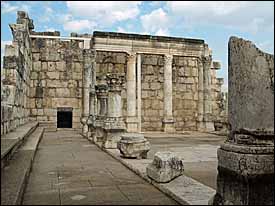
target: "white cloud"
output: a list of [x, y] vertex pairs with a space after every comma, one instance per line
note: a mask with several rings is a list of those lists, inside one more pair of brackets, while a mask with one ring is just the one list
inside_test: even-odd
[[217, 25], [221, 25], [230, 28], [236, 28], [241, 31], [245, 31], [250, 32], [255, 34], [257, 32], [270, 29], [273, 25], [274, 28], [274, 3], [270, 2], [260, 2], [238, 1], [229, 2], [219, 1], [215, 2], [207, 1], [169, 1], [166, 5], [170, 15], [177, 19], [183, 26], [187, 26], [201, 24], [205, 25], [208, 24]]
[[121, 2], [115, 1], [67, 1], [67, 6], [69, 11], [72, 15], [88, 19], [94, 21], [101, 22], [98, 24], [109, 25], [110, 25], [116, 22], [122, 21], [125, 20], [132, 19], [138, 16], [139, 12], [139, 8], [138, 7], [141, 3], [142, 2], [134, 1], [119, 1]]
[[274, 43], [268, 40], [266, 41], [260, 42], [258, 45], [256, 42], [257, 47], [258, 47], [265, 52], [269, 53], [274, 54]]
[[145, 31], [146, 32], [153, 33], [159, 35], [167, 34], [169, 33], [168, 30], [169, 19], [167, 13], [161, 8], [154, 10], [151, 13], [147, 14], [144, 15], [140, 17], [142, 26]]
[[160, 28], [155, 34], [155, 35], [160, 36], [169, 36], [169, 32], [168, 29], [164, 29]]
[[50, 22], [55, 16], [54, 17], [54, 12], [52, 8], [51, 7], [47, 7], [43, 10], [45, 11], [43, 15], [39, 18], [39, 22], [43, 23]]
[[10, 3], [8, 2], [2, 2], [1, 0], [1, 14], [10, 13], [17, 11], [19, 7], [10, 5]]
[[74, 20], [70, 21], [67, 21], [63, 26], [65, 31], [79, 32], [80, 31], [87, 30], [87, 32], [91, 32], [89, 31], [92, 30], [96, 25], [95, 23], [88, 20]]

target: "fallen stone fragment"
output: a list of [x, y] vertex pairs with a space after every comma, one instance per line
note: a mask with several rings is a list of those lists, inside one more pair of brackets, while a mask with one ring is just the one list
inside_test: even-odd
[[144, 138], [144, 136], [143, 134], [135, 133], [126, 133], [121, 136], [121, 140], [118, 143], [117, 147], [122, 155], [122, 157], [129, 158], [147, 159], [147, 153], [150, 149], [150, 144], [148, 140]]
[[155, 154], [153, 162], [147, 166], [146, 171], [148, 176], [152, 179], [159, 183], [166, 183], [183, 174], [184, 169], [183, 164], [183, 160], [177, 156], [176, 155], [176, 154], [172, 152], [167, 151], [165, 152], [158, 152]]

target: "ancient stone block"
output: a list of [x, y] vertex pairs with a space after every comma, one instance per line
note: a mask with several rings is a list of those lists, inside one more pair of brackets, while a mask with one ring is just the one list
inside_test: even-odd
[[183, 174], [184, 169], [183, 164], [183, 160], [177, 156], [177, 155], [172, 152], [157, 152], [154, 156], [153, 162], [147, 166], [146, 171], [147, 175], [152, 179], [159, 183], [166, 183]]
[[56, 71], [56, 62], [48, 62], [48, 71]]
[[122, 155], [122, 157], [129, 158], [135, 158], [142, 159], [140, 158], [146, 159], [147, 157], [147, 153], [150, 149], [150, 143], [145, 139], [143, 134], [135, 133], [126, 133], [121, 136], [121, 139], [118, 143], [117, 147]]
[[49, 79], [59, 79], [59, 72], [55, 72], [57, 71], [53, 72], [47, 72], [46, 74]]
[[56, 61], [56, 67], [57, 71], [65, 71], [66, 69], [66, 62], [62, 61], [58, 61], [57, 63]]
[[66, 88], [56, 88], [56, 97], [70, 97], [70, 89]]
[[36, 71], [41, 71], [41, 62], [39, 61], [34, 61], [33, 64], [33, 70]]

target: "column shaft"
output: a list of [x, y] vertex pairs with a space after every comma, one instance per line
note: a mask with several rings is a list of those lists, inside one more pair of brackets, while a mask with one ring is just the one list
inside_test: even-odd
[[171, 55], [165, 55], [164, 58], [164, 117], [163, 124], [165, 133], [166, 132], [173, 132], [174, 130], [173, 110], [172, 99], [173, 96], [172, 91], [173, 93], [172, 84], [172, 64], [173, 56]]
[[141, 54], [137, 54], [137, 108], [138, 124], [138, 131], [141, 132]]
[[138, 122], [136, 114], [136, 56], [135, 54], [131, 54], [128, 56], [127, 67], [127, 121], [126, 119], [127, 125], [127, 131], [130, 132], [137, 132], [138, 128]]

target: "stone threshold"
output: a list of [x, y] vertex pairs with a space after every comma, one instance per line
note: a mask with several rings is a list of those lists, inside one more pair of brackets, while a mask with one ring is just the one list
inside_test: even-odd
[[217, 191], [189, 177], [182, 175], [176, 178], [168, 183], [158, 183], [148, 177], [146, 173], [146, 169], [147, 165], [151, 163], [153, 159], [143, 159], [139, 160], [135, 159], [130, 159], [122, 158], [118, 149], [103, 149], [101, 146], [101, 142], [94, 143], [89, 139], [92, 143], [96, 145], [102, 150], [106, 152], [125, 166], [134, 172], [148, 182], [153, 185], [161, 191], [179, 203], [183, 205], [208, 205], [208, 201], [215, 195], [216, 192]]

